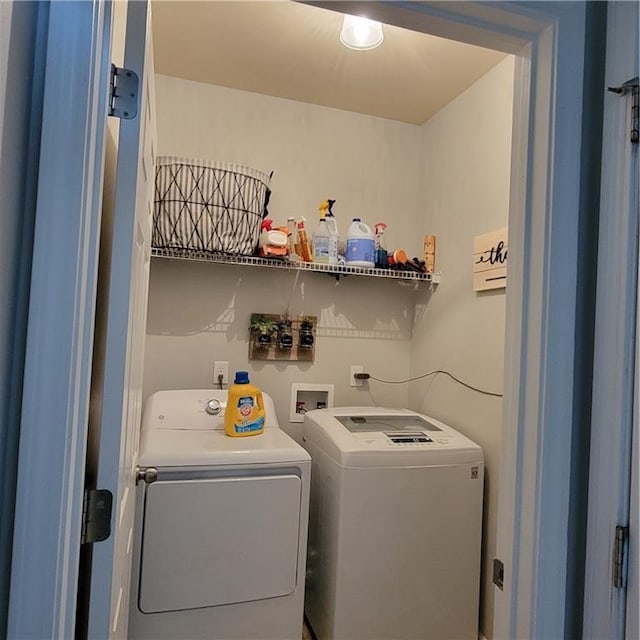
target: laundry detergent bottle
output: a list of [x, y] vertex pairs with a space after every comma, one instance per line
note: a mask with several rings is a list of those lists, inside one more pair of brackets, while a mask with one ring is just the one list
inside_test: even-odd
[[227, 404], [224, 417], [225, 434], [232, 437], [241, 437], [261, 434], [264, 430], [265, 418], [265, 412], [263, 399], [261, 391], [255, 386], [250, 384], [248, 372], [238, 370], [235, 374], [234, 384], [229, 388]]

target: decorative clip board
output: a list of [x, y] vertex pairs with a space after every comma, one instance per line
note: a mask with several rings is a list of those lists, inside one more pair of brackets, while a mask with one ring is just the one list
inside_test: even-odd
[[274, 314], [265, 314], [253, 313], [251, 317], [249, 343], [249, 359], [258, 360], [283, 361], [296, 361], [313, 362], [315, 353], [315, 334], [317, 323], [317, 316], [285, 316]]
[[493, 232], [480, 235], [474, 238], [473, 269], [473, 291], [481, 291], [502, 288], [506, 287], [508, 246], [507, 241], [507, 227]]

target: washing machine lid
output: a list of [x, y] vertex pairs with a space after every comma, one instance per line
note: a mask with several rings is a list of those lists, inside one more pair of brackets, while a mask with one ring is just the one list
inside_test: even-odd
[[440, 432], [444, 430], [425, 417], [411, 412], [396, 414], [383, 414], [376, 412], [371, 414], [360, 412], [344, 415], [334, 414], [336, 420], [344, 426], [350, 433], [364, 433], [379, 432], [395, 434], [399, 437], [409, 437], [412, 432]]
[[343, 407], [310, 411], [305, 416], [303, 431], [303, 443], [311, 443], [320, 448], [343, 467], [382, 467], [478, 463], [483, 461], [483, 450], [475, 443], [449, 426], [433, 418], [404, 409], [391, 409], [376, 407]]

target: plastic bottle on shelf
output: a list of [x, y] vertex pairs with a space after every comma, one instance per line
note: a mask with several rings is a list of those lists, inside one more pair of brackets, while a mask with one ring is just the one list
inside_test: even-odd
[[349, 228], [347, 237], [345, 261], [348, 266], [356, 266], [366, 268], [373, 268], [375, 265], [375, 241], [374, 234], [370, 228], [359, 218], [353, 218], [352, 224]]
[[320, 219], [312, 237], [312, 242], [313, 262], [315, 263], [330, 264], [330, 247], [331, 237], [325, 219], [325, 211], [321, 206], [320, 211]]
[[383, 235], [387, 227], [386, 223], [380, 222], [375, 224], [375, 267], [384, 269], [388, 268], [388, 259], [387, 252], [383, 245]]
[[241, 437], [259, 435], [264, 431], [265, 415], [264, 403], [261, 391], [255, 386], [250, 384], [248, 372], [244, 371], [235, 372], [234, 384], [229, 388], [227, 403], [224, 416], [224, 428], [227, 435], [233, 437]]
[[332, 211], [332, 206], [336, 201], [331, 199], [327, 199], [320, 205], [320, 210], [325, 212], [325, 220], [330, 235], [329, 252], [329, 264], [338, 264], [339, 246], [339, 233], [336, 219]]
[[303, 262], [312, 262], [312, 254], [305, 227], [306, 218], [300, 217], [297, 221], [297, 234], [298, 238], [297, 247], [297, 252]]
[[287, 227], [288, 231], [287, 236], [287, 257], [290, 262], [299, 262], [299, 257], [295, 248], [295, 235], [297, 235], [297, 228], [294, 217], [289, 217], [287, 220]]

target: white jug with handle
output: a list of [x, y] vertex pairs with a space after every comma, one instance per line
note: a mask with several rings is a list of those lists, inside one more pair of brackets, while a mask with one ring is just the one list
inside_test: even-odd
[[367, 268], [373, 268], [375, 265], [375, 239], [373, 231], [359, 218], [353, 218], [352, 224], [349, 228], [347, 236], [345, 261], [348, 266], [355, 266]]

